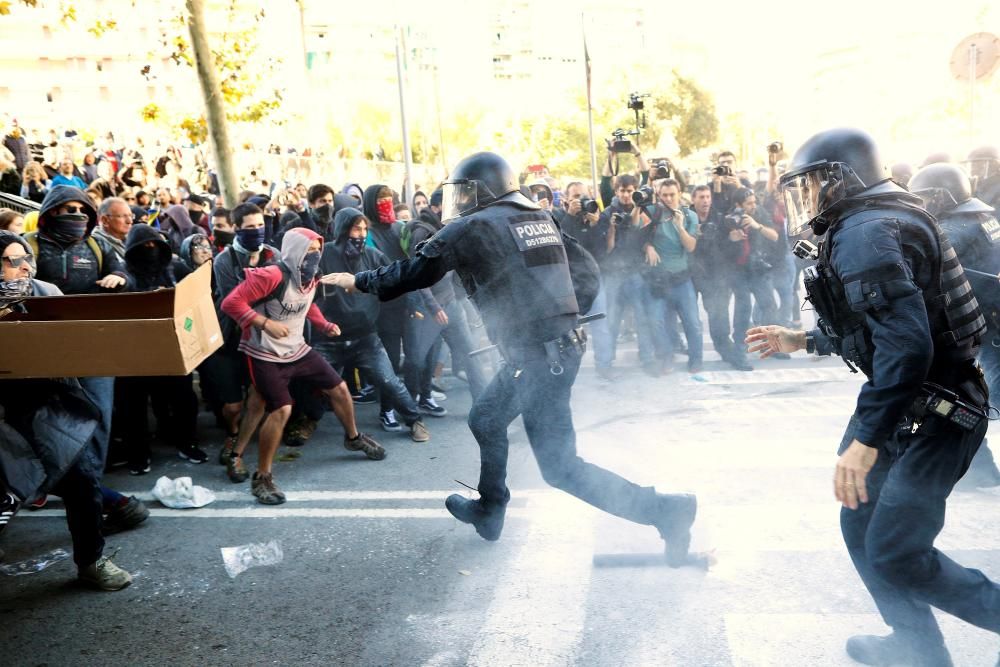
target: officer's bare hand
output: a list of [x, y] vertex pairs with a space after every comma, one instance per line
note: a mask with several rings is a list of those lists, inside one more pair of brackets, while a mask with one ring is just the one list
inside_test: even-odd
[[661, 259], [658, 253], [655, 248], [651, 245], [645, 245], [645, 260], [648, 265], [656, 267], [660, 263]]
[[866, 486], [866, 477], [875, 464], [878, 454], [878, 449], [866, 445], [855, 439], [839, 459], [836, 468], [834, 482], [834, 490], [836, 499], [841, 502], [843, 506], [852, 510], [857, 510], [859, 503], [867, 503], [869, 499]]
[[120, 276], [111, 274], [97, 281], [96, 284], [105, 289], [116, 289], [126, 284], [125, 279]]
[[331, 273], [329, 274], [325, 274], [320, 280], [321, 284], [340, 287], [348, 291], [355, 291], [355, 279], [354, 274], [348, 273]]
[[789, 353], [806, 348], [805, 331], [794, 330], [776, 325], [767, 325], [752, 328], [747, 331], [745, 341], [750, 353], [760, 353], [760, 358], [764, 359], [778, 352]]

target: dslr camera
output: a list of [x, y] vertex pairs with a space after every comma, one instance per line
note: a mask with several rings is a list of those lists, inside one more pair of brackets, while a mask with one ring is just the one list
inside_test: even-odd
[[775, 141], [768, 145], [767, 149], [769, 153], [776, 154], [780, 153], [783, 149], [783, 144], [779, 141]]
[[713, 169], [712, 174], [716, 176], [720, 176], [725, 177], [735, 175], [731, 167], [727, 165], [718, 165]]
[[735, 207], [730, 213], [724, 216], [724, 227], [726, 232], [729, 232], [743, 229], [743, 219], [745, 215], [745, 210], [741, 207]]
[[598, 202], [593, 199], [587, 197], [583, 197], [579, 200], [580, 202], [582, 212], [589, 214], [597, 214], [599, 210]]
[[671, 177], [671, 170], [669, 164], [664, 160], [654, 162], [651, 178], [651, 180], [657, 180], [669, 178]]
[[652, 187], [645, 185], [632, 193], [631, 197], [633, 202], [636, 206], [643, 207], [650, 205], [654, 203], [654, 193]]

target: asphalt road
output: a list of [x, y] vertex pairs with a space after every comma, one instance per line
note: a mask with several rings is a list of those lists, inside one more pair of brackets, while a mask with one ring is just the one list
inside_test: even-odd
[[[161, 447], [151, 474], [137, 479], [119, 470], [107, 476], [108, 486], [147, 497], [158, 476], [186, 476], [217, 493], [217, 501], [200, 510], [171, 511], [150, 500], [153, 517], [139, 529], [109, 538], [108, 549], [135, 578], [131, 587], [118, 593], [94, 593], [75, 584], [73, 562], [65, 559], [36, 574], [0, 578], [3, 665], [430, 665], [793, 665], [850, 665], [842, 644], [849, 634], [885, 631], [842, 546], [830, 482], [838, 443], [860, 383], [837, 359], [815, 362], [797, 354], [793, 360], [761, 362], [754, 373], [731, 372], [711, 360], [700, 381], [680, 373], [653, 380], [631, 366], [619, 383], [601, 383], [589, 366], [581, 371], [573, 401], [581, 455], [645, 485], [698, 492], [700, 504], [694, 548], [715, 549], [720, 562], [709, 572], [649, 565], [663, 549], [655, 530], [607, 516], [543, 484], [518, 422], [511, 431], [510, 485], [513, 497], [503, 538], [488, 544], [445, 512], [443, 497], [477, 481], [478, 451], [464, 421], [471, 401], [462, 384], [453, 379], [444, 419], [428, 419], [433, 441], [414, 445], [406, 435], [378, 432], [376, 406], [359, 407], [359, 423], [386, 444], [390, 456], [377, 463], [345, 450], [336, 420], [330, 415], [298, 459], [277, 463], [276, 478], [290, 502], [274, 509], [255, 504], [247, 484], [232, 485], [215, 462], [192, 466]], [[954, 494], [939, 546], [962, 563], [1000, 578], [1000, 495], [980, 491]], [[2, 537], [8, 563], [71, 546], [57, 499], [42, 511], [22, 511]], [[941, 623], [957, 666], [993, 667], [1000, 649], [996, 636], [941, 615]], [[219, 549], [273, 539], [281, 543], [283, 561], [228, 577]], [[595, 567], [594, 556], [617, 556], [631, 567]], [[217, 453], [222, 432], [208, 428], [210, 453]]]

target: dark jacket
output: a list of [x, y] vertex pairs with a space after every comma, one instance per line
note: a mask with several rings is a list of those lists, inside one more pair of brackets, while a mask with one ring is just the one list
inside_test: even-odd
[[27, 164], [31, 159], [30, 149], [23, 135], [16, 138], [9, 134], [4, 137], [3, 145], [13, 154], [16, 168], [18, 172], [22, 172]]
[[[450, 272], [430, 288], [419, 289], [419, 299], [414, 302], [418, 309], [430, 314], [435, 315], [455, 300], [454, 275]], [[408, 246], [407, 250], [410, 257], [414, 256], [419, 245], [430, 238], [443, 227], [439, 216], [427, 206], [421, 212], [417, 219], [407, 224], [405, 229], [409, 230]]]
[[[316, 302], [327, 320], [337, 322], [342, 332], [340, 337], [334, 340], [354, 340], [375, 332], [380, 311], [379, 300], [377, 296], [360, 292], [348, 293], [341, 289], [320, 284]], [[380, 251], [365, 245], [360, 256], [351, 258], [345, 254], [350, 230], [355, 219], [363, 214], [355, 208], [344, 208], [336, 214], [333, 225], [336, 236], [334, 242], [324, 245], [320, 267], [322, 273], [340, 272], [357, 273], [361, 271], [373, 270], [389, 264], [388, 259]]]
[[[317, 222], [310, 209], [297, 213], [295, 218], [290, 218], [281, 228], [274, 238], [274, 246], [280, 249], [283, 236], [290, 229], [302, 227], [321, 235], [324, 239], [324, 244], [332, 243], [336, 240], [335, 225], [332, 221], [324, 230]], [[334, 197], [334, 214], [345, 208], [353, 207], [357, 204], [352, 196], [337, 194]]]
[[553, 213], [562, 230], [567, 234], [575, 238], [594, 258], [599, 264], [603, 263], [607, 253], [607, 236], [609, 224], [609, 218], [599, 217], [597, 224], [593, 226], [587, 224], [582, 213], [571, 217], [566, 211], [560, 209]]
[[110, 244], [98, 238], [93, 239], [101, 251], [100, 262], [86, 237], [68, 246], [64, 246], [46, 236], [45, 229], [48, 219], [59, 206], [68, 202], [82, 202], [89, 219], [87, 234], [91, 235], [97, 223], [97, 216], [88, 196], [79, 189], [66, 186], [58, 186], [50, 189], [43, 202], [39, 213], [38, 230], [37, 278], [55, 284], [64, 294], [78, 294], [97, 293], [103, 290], [96, 283], [107, 275], [116, 275], [125, 279], [127, 284], [115, 291], [128, 290], [131, 281], [124, 264]]
[[[134, 280], [134, 284], [131, 291], [144, 292], [153, 291], [160, 288], [172, 288], [188, 272], [182, 261], [174, 257], [169, 244], [160, 231], [147, 225], [140, 224], [132, 227], [127, 236], [125, 246], [125, 259], [127, 267]], [[148, 250], [145, 245], [149, 241], [156, 245], [155, 252], [152, 257], [146, 254]]]
[[[232, 319], [222, 311], [221, 305], [223, 300], [245, 279], [244, 269], [249, 268], [249, 255], [238, 251], [232, 246], [228, 246], [213, 260], [214, 298], [218, 319], [225, 340], [235, 346], [239, 340], [240, 329]], [[280, 258], [280, 252], [274, 247], [266, 245], [261, 249], [257, 268], [276, 263]]]

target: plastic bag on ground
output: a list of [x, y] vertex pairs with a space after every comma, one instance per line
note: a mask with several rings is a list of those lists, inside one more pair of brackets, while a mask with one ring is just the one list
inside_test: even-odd
[[254, 543], [233, 547], [221, 548], [225, 568], [230, 577], [233, 578], [251, 567], [275, 565], [283, 561], [283, 554], [280, 542], [276, 541], [271, 541], [267, 543]]
[[63, 549], [59, 548], [35, 557], [14, 563], [6, 564], [0, 564], [0, 573], [9, 576], [17, 576], [37, 573], [43, 571], [53, 564], [70, 557], [69, 553]]
[[152, 491], [153, 497], [166, 507], [176, 509], [199, 508], [215, 501], [216, 497], [212, 491], [200, 486], [194, 486], [190, 477], [182, 477], [172, 480], [164, 476], [158, 479]]

